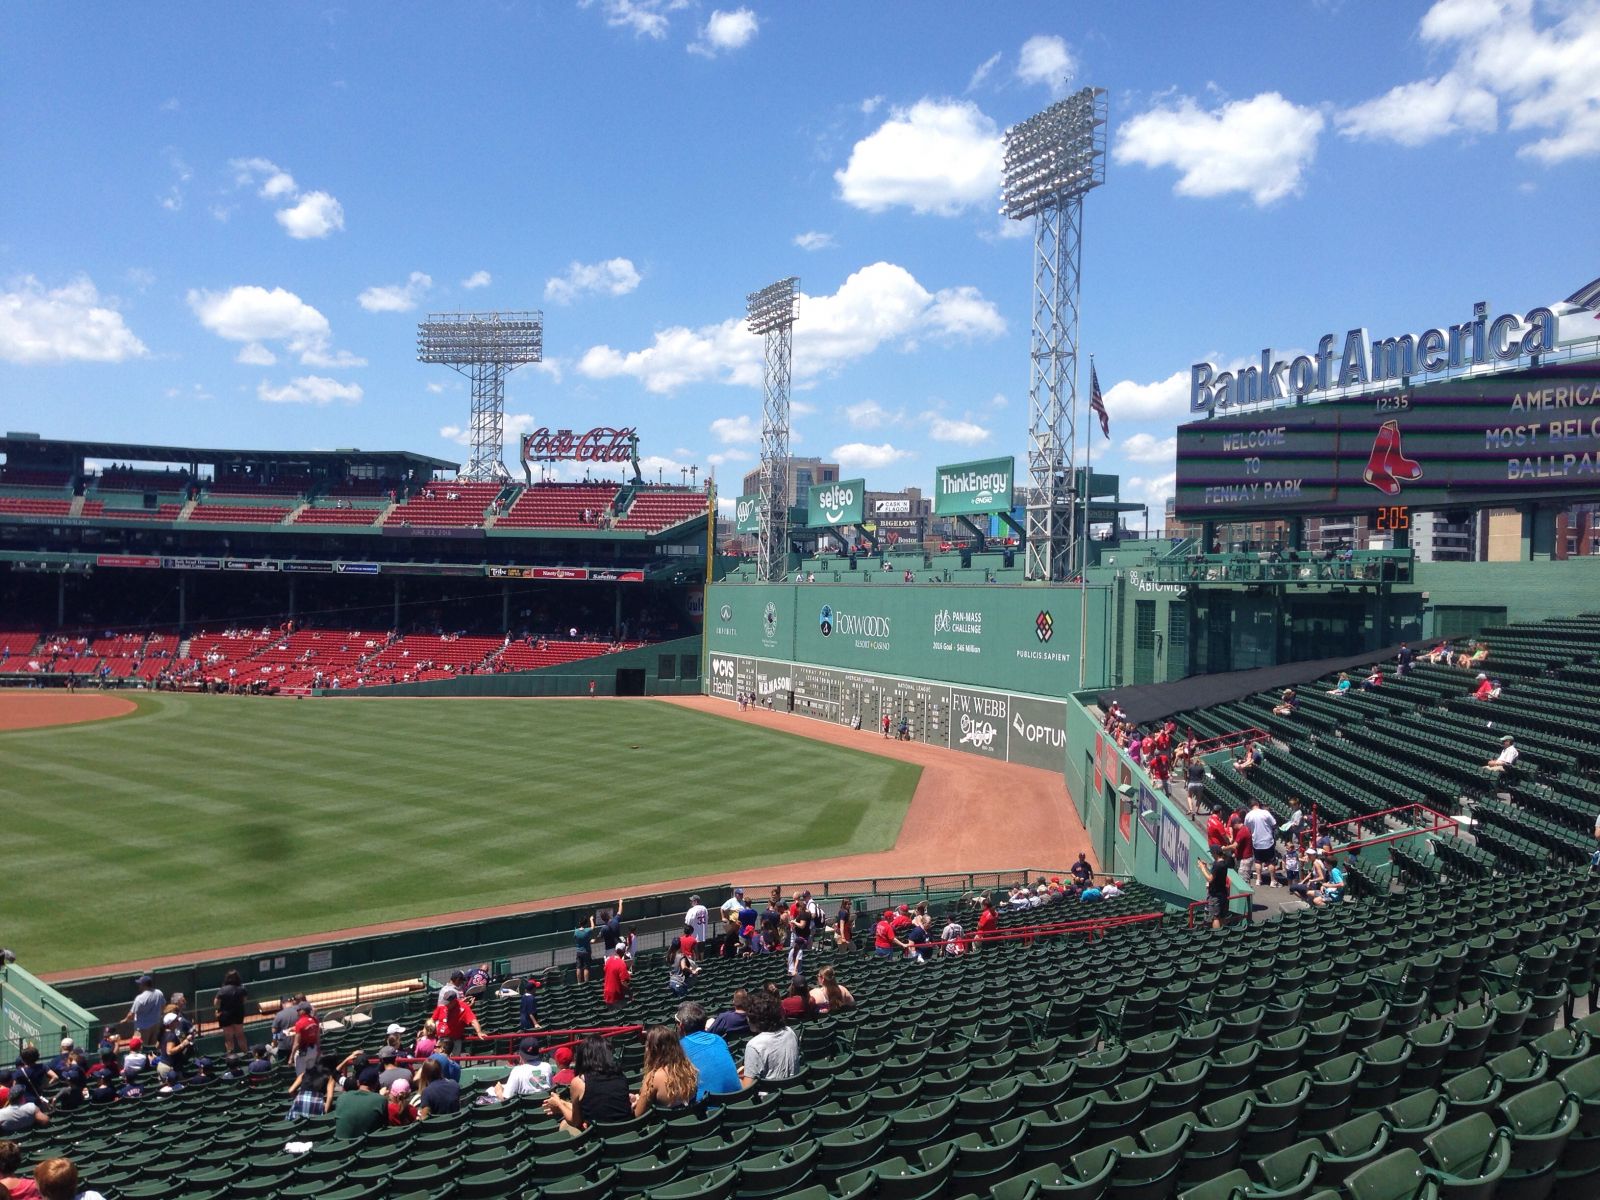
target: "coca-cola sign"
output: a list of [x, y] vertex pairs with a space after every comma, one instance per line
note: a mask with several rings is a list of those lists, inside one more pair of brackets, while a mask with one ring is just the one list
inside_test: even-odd
[[614, 428], [601, 426], [580, 434], [568, 429], [552, 431], [544, 426], [522, 438], [522, 461], [630, 462], [633, 456], [637, 428]]

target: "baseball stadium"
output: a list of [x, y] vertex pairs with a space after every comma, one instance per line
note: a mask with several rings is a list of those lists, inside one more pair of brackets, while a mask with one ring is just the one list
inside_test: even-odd
[[1524, 1200], [1600, 1196], [1600, 849], [1600, 554], [1565, 552], [1600, 521], [1600, 280], [1523, 312], [1477, 305], [1419, 333], [1322, 335], [1308, 352], [1172, 365], [1190, 380], [1169, 510], [1155, 515], [1090, 454], [1111, 418], [1078, 329], [1082, 212], [1105, 180], [1107, 92], [1087, 86], [1007, 130], [1002, 216], [1033, 235], [1029, 403], [1014, 432], [1026, 453], [937, 464], [916, 490], [793, 453], [799, 278], [750, 291], [738, 334], [760, 349], [759, 461], [739, 487], [651, 478], [640, 427], [588, 424], [582, 408], [508, 433], [506, 376], [545, 357], [541, 311], [436, 312], [417, 323], [416, 359], [460, 372], [472, 394], [465, 463], [416, 452], [168, 444], [17, 430], [0, 437], [0, 785], [12, 864], [0, 957], [0, 1195], [147, 1200], [629, 1200]]

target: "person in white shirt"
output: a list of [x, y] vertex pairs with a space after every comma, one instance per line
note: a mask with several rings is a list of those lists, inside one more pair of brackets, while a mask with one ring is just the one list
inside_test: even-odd
[[740, 910], [744, 907], [744, 889], [740, 887], [734, 889], [733, 893], [719, 908], [724, 921], [731, 922], [736, 921]]
[[1256, 882], [1270, 885], [1273, 879], [1276, 860], [1277, 820], [1265, 807], [1259, 798], [1255, 798], [1242, 820], [1250, 831]]
[[1502, 748], [1496, 757], [1488, 761], [1485, 765], [1486, 770], [1497, 772], [1503, 771], [1514, 764], [1520, 755], [1512, 736], [1508, 735], [1501, 738]]
[[699, 895], [692, 895], [690, 905], [685, 914], [684, 924], [691, 927], [696, 943], [697, 952], [708, 940], [709, 935], [708, 930], [709, 914]]
[[553, 1073], [549, 1065], [542, 1059], [537, 1042], [531, 1038], [521, 1043], [519, 1050], [521, 1061], [511, 1069], [506, 1079], [495, 1083], [496, 1098], [503, 1100], [525, 1095], [543, 1094], [549, 1091]]

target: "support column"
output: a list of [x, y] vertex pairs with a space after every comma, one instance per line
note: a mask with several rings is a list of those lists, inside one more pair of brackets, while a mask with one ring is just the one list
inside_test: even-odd
[[291, 574], [288, 578], [288, 617], [290, 621], [296, 621], [298, 617], [297, 604], [297, 577]]
[[509, 634], [511, 630], [510, 613], [510, 592], [508, 580], [503, 580], [501, 589], [502, 609], [501, 621], [503, 634]]
[[186, 596], [187, 588], [186, 584], [187, 576], [185, 572], [178, 572], [178, 625], [180, 637], [187, 632]]
[[1553, 508], [1530, 505], [1523, 510], [1523, 561], [1547, 561], [1555, 558], [1557, 511]]
[[1288, 527], [1289, 549], [1296, 551], [1302, 551], [1305, 547], [1305, 522], [1303, 517], [1297, 516], [1289, 518]]
[[617, 582], [614, 586], [614, 611], [613, 640], [622, 640], [621, 630], [622, 626], [622, 584]]
[[57, 604], [56, 629], [62, 629], [65, 625], [65, 573], [57, 575], [58, 586], [57, 591]]
[[395, 577], [393, 584], [393, 597], [391, 630], [398, 633], [401, 627], [400, 615], [401, 605], [401, 578]]

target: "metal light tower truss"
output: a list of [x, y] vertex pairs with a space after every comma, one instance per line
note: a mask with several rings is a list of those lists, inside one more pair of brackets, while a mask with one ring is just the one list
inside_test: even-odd
[[1034, 218], [1034, 290], [1032, 320], [1028, 460], [1031, 480], [1026, 511], [1026, 575], [1033, 580], [1067, 579], [1078, 559], [1075, 477], [1080, 269], [1084, 195], [1104, 182], [1106, 102], [1104, 89], [1084, 88], [1006, 132], [1002, 215], [1017, 220]]
[[537, 311], [430, 314], [418, 328], [417, 349], [419, 362], [447, 365], [471, 379], [470, 429], [471, 457], [461, 477], [475, 481], [510, 480], [509, 473], [502, 460], [503, 440], [504, 379], [517, 366], [542, 361], [542, 313]]
[[747, 296], [748, 329], [764, 338], [763, 418], [761, 433], [759, 554], [758, 580], [779, 581], [786, 574], [789, 550], [787, 475], [790, 463], [790, 393], [792, 362], [792, 329], [798, 313], [798, 277], [788, 277]]

